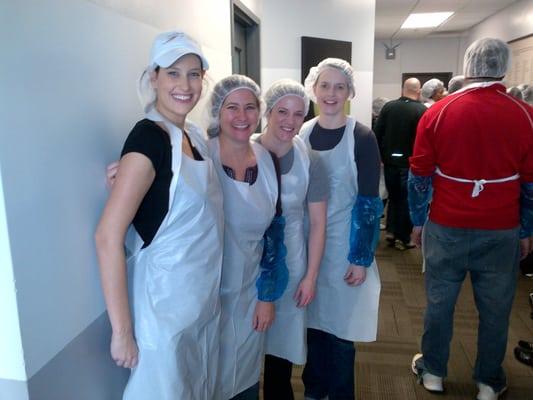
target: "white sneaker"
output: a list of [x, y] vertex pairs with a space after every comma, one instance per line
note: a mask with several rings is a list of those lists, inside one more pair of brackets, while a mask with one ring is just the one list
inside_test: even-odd
[[418, 383], [422, 384], [427, 391], [434, 393], [441, 393], [444, 391], [443, 384], [443, 378], [432, 374], [428, 372], [425, 372], [420, 376], [416, 367], [416, 361], [424, 356], [422, 355], [424, 354], [418, 353], [413, 358], [411, 367], [413, 372], [418, 378]]
[[495, 392], [493, 388], [488, 385], [481, 383], [477, 383], [479, 391], [477, 396], [477, 400], [497, 400], [500, 396], [502, 394], [507, 390], [507, 386], [506, 386], [498, 392]]

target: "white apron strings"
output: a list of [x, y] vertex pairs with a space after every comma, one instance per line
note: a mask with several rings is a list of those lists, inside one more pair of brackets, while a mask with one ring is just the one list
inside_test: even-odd
[[440, 176], [457, 182], [466, 183], [473, 183], [474, 185], [471, 196], [474, 198], [479, 196], [480, 192], [484, 190], [484, 185], [494, 183], [501, 183], [515, 180], [519, 179], [520, 175], [516, 174], [508, 177], [497, 179], [493, 179], [489, 180], [485, 179], [474, 180], [454, 177], [447, 175], [442, 172], [439, 167], [437, 167], [435, 173]]

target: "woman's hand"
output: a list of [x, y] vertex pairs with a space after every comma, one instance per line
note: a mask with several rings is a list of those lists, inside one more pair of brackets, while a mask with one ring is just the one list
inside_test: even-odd
[[107, 166], [106, 171], [106, 186], [110, 189], [112, 188], [115, 181], [118, 173], [119, 163], [120, 162], [116, 161]]
[[121, 367], [128, 368], [132, 368], [136, 366], [138, 362], [138, 348], [132, 333], [116, 334], [113, 333], [111, 339], [111, 355], [116, 364]]
[[350, 286], [357, 286], [361, 284], [365, 281], [366, 277], [366, 268], [358, 265], [350, 264], [344, 277], [344, 281]]
[[297, 304], [297, 307], [304, 307], [311, 303], [315, 296], [316, 284], [316, 280], [306, 275], [301, 281], [296, 292], [293, 297]]
[[275, 315], [275, 306], [273, 302], [268, 302], [258, 301], [255, 308], [253, 319], [253, 329], [259, 332], [263, 332], [269, 329], [274, 321]]

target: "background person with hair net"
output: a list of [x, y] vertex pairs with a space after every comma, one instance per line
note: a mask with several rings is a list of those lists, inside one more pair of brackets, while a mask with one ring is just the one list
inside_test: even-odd
[[421, 95], [424, 101], [424, 105], [429, 108], [436, 102], [444, 98], [447, 94], [446, 89], [444, 86], [443, 82], [436, 78], [434, 78], [429, 80], [422, 85], [421, 91]]
[[[286, 220], [285, 233], [285, 242], [287, 249], [287, 265], [289, 272], [289, 280], [287, 288], [282, 297], [275, 302], [276, 318], [272, 326], [266, 333], [263, 396], [265, 400], [294, 399], [291, 385], [292, 363], [303, 365], [306, 360], [306, 308], [312, 301], [315, 295], [317, 279], [325, 241], [325, 232], [328, 189], [327, 174], [317, 153], [309, 150], [298, 135], [309, 107], [309, 99], [300, 83], [292, 80], [284, 79], [273, 83], [265, 94], [267, 124], [263, 133], [253, 138], [277, 157], [280, 165], [283, 214]], [[306, 247], [304, 229], [304, 216], [307, 211], [309, 223], [308, 245]]]
[[287, 286], [288, 272], [285, 263], [286, 249], [283, 242], [285, 221], [281, 213], [279, 182], [272, 156], [258, 143], [250, 142], [250, 137], [257, 127], [261, 116], [261, 99], [259, 86], [249, 78], [241, 75], [232, 75], [221, 80], [214, 86], [209, 105], [210, 125], [208, 129], [210, 153], [222, 187], [224, 198], [224, 255], [220, 290], [221, 306], [220, 362], [218, 368], [216, 399], [230, 399], [238, 400], [257, 399], [259, 394], [259, 380], [263, 350], [264, 333], [274, 321], [274, 301], [280, 297]]
[[448, 94], [451, 94], [461, 89], [464, 85], [464, 75], [457, 75], [453, 77], [449, 80], [448, 87]]
[[[530, 252], [533, 239], [533, 114], [531, 107], [507, 94], [502, 81], [508, 68], [511, 54], [506, 43], [498, 39], [481, 39], [471, 44], [465, 53], [464, 62], [465, 87], [435, 104], [419, 120], [413, 155], [410, 159], [409, 204], [413, 225], [412, 240], [423, 245], [427, 307], [424, 318], [424, 331], [421, 343], [421, 353], [414, 356], [411, 368], [426, 389], [433, 392], [443, 392], [443, 379], [446, 375], [453, 328], [453, 314], [459, 292], [468, 272], [470, 277], [479, 318], [477, 353], [473, 376], [478, 386], [477, 400], [495, 400], [506, 390], [507, 384], [502, 365], [506, 350], [509, 320], [516, 284], [519, 260]], [[429, 218], [427, 208], [432, 195]]]
[[[204, 400], [213, 398], [219, 347], [219, 283], [221, 278], [223, 221], [221, 188], [207, 149], [203, 133], [186, 118], [200, 98], [204, 74], [209, 66], [198, 45], [183, 32], [166, 32], [157, 36], [153, 43], [149, 65], [141, 76], [139, 87], [146, 116], [134, 126], [124, 145], [117, 175], [96, 232], [96, 243], [103, 289], [112, 328], [111, 355], [118, 366], [133, 368], [122, 399], [128, 400], [141, 399], [173, 400], [178, 399]], [[129, 244], [130, 294], [128, 290], [124, 244], [127, 228], [133, 223]]]
[[305, 387], [305, 397], [313, 399], [354, 399], [354, 372], [355, 351], [353, 341], [374, 341], [376, 337], [380, 284], [379, 275], [373, 254], [379, 237], [379, 222], [383, 208], [379, 193], [380, 158], [375, 136], [370, 129], [344, 114], [344, 103], [355, 96], [353, 69], [346, 61], [329, 57], [311, 69], [305, 81], [306, 92], [317, 104], [320, 110], [319, 116], [305, 123], [299, 135], [310, 149], [317, 151], [328, 172], [329, 190], [326, 243], [317, 284], [316, 298], [308, 307], [308, 359], [302, 376]]

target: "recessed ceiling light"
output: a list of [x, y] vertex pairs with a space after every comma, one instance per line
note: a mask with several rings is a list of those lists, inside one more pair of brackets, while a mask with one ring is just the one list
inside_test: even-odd
[[434, 13], [414, 13], [409, 15], [400, 28], [403, 29], [430, 28], [435, 27], [440, 25], [455, 13], [453, 12], [436, 12]]

